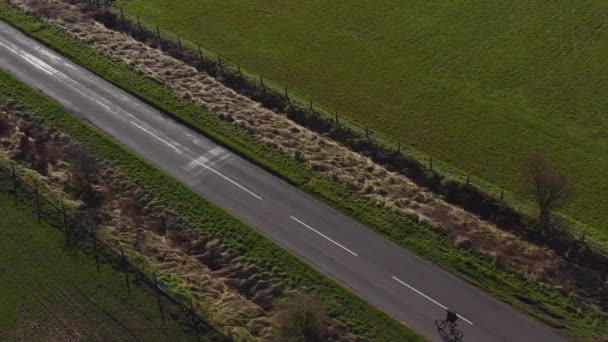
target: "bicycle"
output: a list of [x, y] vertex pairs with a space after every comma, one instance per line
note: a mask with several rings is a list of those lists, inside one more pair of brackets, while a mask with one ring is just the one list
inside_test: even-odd
[[436, 324], [438, 328], [439, 329], [443, 332], [446, 333], [446, 329], [447, 330], [453, 339], [453, 341], [462, 341], [463, 335], [463, 333], [458, 329], [457, 328], [457, 323], [452, 323], [446, 320], [435, 320]]

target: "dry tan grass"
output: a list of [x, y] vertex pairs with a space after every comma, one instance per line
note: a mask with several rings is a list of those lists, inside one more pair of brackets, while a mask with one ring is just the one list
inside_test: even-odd
[[[216, 328], [247, 339], [271, 339], [272, 319], [277, 299], [293, 291], [284, 288], [279, 280], [259, 271], [255, 265], [239, 257], [222, 245], [220, 241], [204, 235], [191, 224], [174, 212], [162, 206], [153, 194], [147, 193], [103, 163], [99, 163], [99, 178], [93, 185], [94, 191], [100, 195], [101, 201], [95, 209], [98, 235], [102, 242], [117, 252], [122, 248], [129, 259], [143, 271], [177, 278], [179, 282], [177, 290], [185, 290], [191, 295], [197, 311]], [[7, 129], [0, 141], [0, 164], [8, 164], [8, 160], [14, 157], [22, 139], [32, 140], [41, 134], [49, 146], [63, 146], [53, 150], [55, 162], [48, 165], [48, 171], [43, 175], [31, 169], [32, 154], [37, 154], [36, 150], [28, 150], [28, 155], [18, 160], [18, 172], [28, 180], [39, 184], [47, 197], [67, 199], [66, 205], [77, 210], [87, 206], [81, 201], [75, 200], [69, 188], [71, 164], [69, 151], [75, 148], [70, 137], [58, 131], [48, 129], [25, 110], [13, 106], [0, 97], [0, 114], [7, 118]], [[330, 340], [356, 340], [345, 325], [333, 318], [329, 323]]]
[[[101, 205], [96, 209], [102, 221], [98, 228], [98, 233], [102, 241], [117, 250], [122, 246], [130, 259], [147, 271], [176, 276], [195, 300], [198, 311], [215, 326], [225, 331], [250, 327], [261, 337], [267, 335], [270, 324], [260, 326], [269, 312], [255, 303], [256, 299], [260, 302], [268, 301], [268, 297], [282, 292], [282, 287], [267, 279], [263, 279], [265, 291], [261, 290], [250, 300], [246, 295], [239, 292], [239, 281], [250, 281], [254, 274], [243, 277], [242, 269], [251, 269], [253, 265], [225, 255], [225, 249], [218, 241], [210, 240], [205, 243], [202, 237], [186, 222], [182, 221], [180, 226], [169, 226], [164, 233], [152, 228], [151, 222], [158, 222], [153, 215], [159, 214], [168, 217], [169, 221], [176, 222], [175, 214], [165, 209], [156, 207], [154, 199], [148, 194], [138, 193], [135, 185], [122, 178], [107, 167], [101, 167], [102, 182], [95, 185], [95, 190], [106, 195]], [[47, 176], [28, 170], [27, 159], [19, 160], [19, 172], [31, 181], [35, 181], [59, 198], [68, 199], [72, 197], [63, 185], [69, 180], [69, 160], [60, 160], [50, 166]], [[14, 155], [23, 136], [23, 127], [31, 125], [30, 116], [23, 112], [0, 103], [0, 112], [9, 118], [10, 132], [0, 140], [0, 158], [4, 165]], [[68, 137], [56, 131], [47, 137], [49, 145], [61, 140], [63, 146], [71, 146]], [[138, 206], [139, 222], [147, 222], [139, 227], [134, 226], [133, 213], [124, 210], [126, 197], [129, 201], [129, 207]], [[66, 201], [70, 207], [78, 208], [84, 205], [78, 201]], [[178, 241], [188, 241], [188, 246], [181, 245]], [[214, 271], [206, 265], [210, 263], [214, 265]], [[231, 286], [228, 282], [234, 282], [238, 286]], [[135, 248], [137, 239], [140, 245]], [[147, 197], [146, 205], [142, 204]], [[255, 286], [255, 278], [251, 286]]]
[[[465, 241], [485, 255], [500, 259], [503, 265], [517, 268], [528, 278], [550, 280], [545, 274], [547, 270], [559, 268], [561, 263], [560, 258], [553, 252], [523, 241], [457, 206], [449, 204], [435, 195], [413, 184], [407, 177], [393, 173], [373, 163], [370, 159], [357, 154], [329, 139], [296, 124], [283, 115], [264, 108], [259, 104], [234, 92], [212, 77], [139, 42], [124, 34], [108, 29], [91, 19], [78, 14], [78, 8], [59, 0], [12, 0], [29, 10], [41, 2], [46, 11], [53, 13], [46, 20], [67, 30], [83, 42], [91, 45], [107, 56], [126, 63], [143, 75], [165, 85], [210, 113], [234, 118], [233, 124], [253, 134], [262, 142], [278, 146], [285, 155], [291, 157], [299, 150], [316, 171], [350, 185], [371, 202], [391, 209], [401, 214], [419, 217], [419, 221], [441, 228], [454, 235], [458, 241]], [[36, 14], [42, 11], [30, 10]], [[73, 17], [80, 18], [76, 22]]]

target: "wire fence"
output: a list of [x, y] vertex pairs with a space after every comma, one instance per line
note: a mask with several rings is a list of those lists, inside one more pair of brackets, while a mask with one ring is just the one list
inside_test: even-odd
[[97, 237], [93, 224], [79, 218], [77, 214], [67, 209], [61, 200], [58, 204], [54, 196], [36, 183], [26, 180], [25, 177], [20, 176], [13, 165], [9, 167], [0, 164], [0, 190], [11, 195], [16, 206], [29, 210], [37, 219], [39, 223], [43, 222], [63, 232], [67, 246], [76, 247], [93, 256], [96, 264], [97, 272], [100, 272], [100, 263], [109, 264], [124, 275], [125, 281], [125, 288], [130, 298], [132, 284], [142, 285], [154, 293], [163, 327], [167, 322], [168, 316], [167, 302], [177, 306], [180, 314], [185, 317], [188, 328], [192, 329], [198, 340], [201, 340], [201, 332], [207, 334], [212, 333], [220, 340], [230, 340], [230, 338], [224, 338], [198, 314], [192, 298], [182, 294], [176, 294], [168, 290], [154, 272], [148, 273], [139, 267], [125, 255], [122, 246], [111, 246]]
[[[430, 155], [424, 155], [417, 151], [406, 150], [400, 142], [391, 141], [392, 146], [387, 145], [385, 137], [379, 140], [368, 127], [349, 121], [335, 113], [331, 113], [315, 105], [312, 99], [306, 100], [291, 92], [286, 87], [282, 87], [265, 80], [262, 75], [254, 75], [241, 68], [240, 63], [235, 63], [223, 57], [168, 31], [162, 30], [158, 25], [149, 23], [138, 16], [131, 15], [113, 5], [112, 0], [81, 0], [96, 10], [102, 9], [96, 18], [108, 26], [129, 34], [138, 40], [150, 43], [166, 53], [214, 76], [231, 88], [263, 104], [265, 107], [283, 112], [292, 120], [319, 133], [324, 134], [355, 151], [369, 157], [376, 162], [392, 170], [406, 175], [417, 184], [445, 197], [448, 202], [461, 206], [484, 219], [504, 228], [505, 222], [524, 222], [524, 216], [521, 212], [529, 213], [529, 207], [523, 206], [503, 190], [482, 179], [448, 166]], [[587, 241], [589, 246], [606, 254], [601, 245]], [[456, 195], [449, 193], [455, 189], [453, 183], [458, 183]], [[525, 226], [516, 228], [525, 231]], [[467, 200], [474, 197], [475, 201]]]

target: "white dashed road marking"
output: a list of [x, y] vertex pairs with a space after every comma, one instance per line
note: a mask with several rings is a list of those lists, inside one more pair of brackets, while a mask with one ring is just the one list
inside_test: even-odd
[[291, 217], [292, 219], [297, 222], [316, 233], [343, 249], [355, 256], [359, 256], [358, 255], [349, 249], [340, 244], [322, 233], [309, 226], [296, 218], [292, 216]]
[[[427, 299], [445, 310], [449, 309], [448, 308], [425, 294], [406, 283], [394, 276], [392, 278], [396, 281], [412, 290]], [[473, 323], [464, 317], [458, 314], [457, 314], [461, 319], [470, 324], [473, 325]]]

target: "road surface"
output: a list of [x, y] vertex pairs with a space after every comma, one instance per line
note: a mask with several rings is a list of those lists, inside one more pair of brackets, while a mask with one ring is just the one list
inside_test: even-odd
[[397, 319], [406, 323], [422, 334], [433, 340], [442, 341], [434, 320], [444, 318], [446, 307], [454, 308], [461, 316], [459, 327], [463, 331], [465, 341], [557, 341], [563, 339], [557, 333], [462, 281], [449, 273], [403, 249], [367, 228], [242, 158], [230, 152], [196, 132], [181, 125], [130, 95], [22, 34], [0, 20], [0, 66], [31, 86], [40, 90], [79, 116], [200, 194], [256, 229], [280, 245]]

